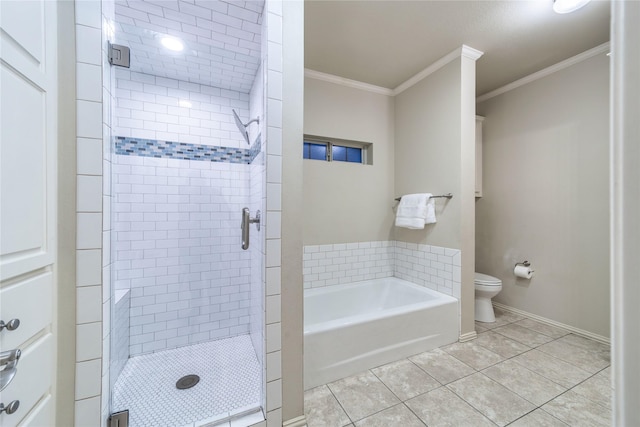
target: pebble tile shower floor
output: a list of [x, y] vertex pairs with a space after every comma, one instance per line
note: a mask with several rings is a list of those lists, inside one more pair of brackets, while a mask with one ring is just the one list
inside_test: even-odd
[[[260, 408], [261, 384], [261, 370], [249, 336], [245, 335], [237, 337], [177, 348], [134, 357], [128, 360], [114, 387], [113, 400], [113, 412], [128, 409], [130, 418], [129, 427], [195, 426], [201, 423], [230, 417], [238, 413]], [[182, 377], [191, 374], [200, 375], [200, 382], [190, 389], [180, 390], [176, 388], [176, 382]]]
[[385, 365], [309, 390], [305, 394], [305, 413], [308, 427], [370, 427], [499, 426], [524, 427], [609, 426], [611, 417], [611, 398], [609, 346], [521, 316], [496, 310], [497, 320], [494, 324], [476, 323], [477, 339], [468, 342], [456, 343]]

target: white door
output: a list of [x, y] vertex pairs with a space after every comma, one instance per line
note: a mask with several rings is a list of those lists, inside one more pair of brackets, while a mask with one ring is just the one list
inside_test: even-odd
[[55, 344], [53, 325], [56, 253], [56, 179], [57, 123], [56, 2], [44, 0], [0, 0], [0, 316], [5, 323], [18, 318], [21, 324], [13, 330], [4, 327], [0, 333], [0, 352], [6, 355], [11, 350], [18, 349], [22, 352], [17, 364], [17, 372], [10, 383], [0, 393], [0, 402], [6, 406], [15, 401], [19, 401], [18, 410], [0, 413], [0, 425], [6, 427], [18, 425], [31, 426], [54, 426], [54, 398]]

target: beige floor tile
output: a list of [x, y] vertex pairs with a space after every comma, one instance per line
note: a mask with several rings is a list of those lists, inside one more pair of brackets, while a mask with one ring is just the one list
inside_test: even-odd
[[505, 326], [493, 329], [493, 331], [500, 334], [517, 341], [530, 347], [536, 347], [551, 341], [554, 339], [514, 323]]
[[566, 391], [567, 389], [536, 373], [511, 360], [508, 360], [483, 370], [482, 373], [537, 406], [542, 405]]
[[536, 410], [513, 422], [509, 427], [566, 427], [568, 425], [540, 409], [536, 409]]
[[492, 331], [478, 335], [478, 339], [474, 340], [474, 343], [490, 350], [495, 353], [505, 358], [510, 358], [512, 357], [530, 350], [530, 347]]
[[577, 335], [572, 333], [561, 338], [560, 340], [582, 348], [608, 354], [610, 351], [610, 346], [606, 344], [587, 338]]
[[432, 351], [416, 355], [408, 358], [414, 363], [442, 384], [446, 384], [476, 372], [474, 369], [450, 355], [441, 349], [437, 349]]
[[357, 421], [375, 413], [400, 403], [396, 397], [372, 372], [368, 371], [367, 372], [347, 378], [328, 384], [329, 389], [331, 390], [352, 421]]
[[497, 321], [489, 323], [487, 322], [480, 322], [476, 321], [476, 325], [480, 325], [487, 329], [492, 329], [506, 325], [523, 319], [523, 317], [513, 313], [494, 308], [494, 312], [496, 320]]
[[490, 350], [476, 344], [475, 340], [463, 343], [456, 343], [443, 347], [442, 349], [451, 355], [475, 369], [480, 370], [500, 362], [505, 358]]
[[473, 427], [496, 427], [493, 423], [454, 393], [449, 390], [445, 387], [442, 387], [405, 402], [408, 407], [423, 421], [429, 426]]
[[567, 388], [574, 386], [591, 376], [591, 374], [581, 369], [545, 353], [534, 349], [510, 359], [546, 378]]
[[392, 426], [413, 427], [425, 427], [425, 424], [412, 412], [403, 404], [400, 404], [368, 417], [355, 423], [355, 427], [388, 427]]
[[306, 391], [304, 395], [304, 407], [307, 424], [310, 427], [314, 427], [341, 426], [350, 425], [351, 421], [327, 386], [323, 385], [310, 390]]
[[481, 373], [477, 373], [447, 385], [447, 387], [480, 412], [492, 421], [500, 426], [504, 426], [528, 413], [537, 407], [519, 396]]
[[611, 409], [612, 388], [610, 379], [608, 374], [604, 373], [598, 373], [572, 389], [572, 391], [586, 398], [610, 409]]
[[539, 333], [549, 336], [553, 338], [559, 338], [566, 335], [571, 332], [567, 330], [549, 325], [530, 319], [525, 318], [525, 319], [515, 322], [515, 324], [531, 329]]
[[490, 328], [486, 327], [484, 323], [476, 321], [475, 322], [475, 329], [477, 334], [480, 334], [486, 332], [490, 330]]
[[399, 399], [403, 401], [411, 398], [439, 387], [441, 384], [409, 360], [404, 359], [397, 362], [391, 363], [371, 370]]
[[571, 336], [567, 336], [538, 347], [539, 350], [565, 361], [591, 373], [596, 373], [610, 365], [610, 355], [608, 347], [596, 342], [590, 345], [576, 339]]
[[592, 401], [581, 396], [571, 390], [543, 406], [542, 409], [555, 417], [568, 424], [574, 426], [588, 427], [593, 426], [610, 426], [611, 420], [611, 411], [606, 407], [596, 404]]

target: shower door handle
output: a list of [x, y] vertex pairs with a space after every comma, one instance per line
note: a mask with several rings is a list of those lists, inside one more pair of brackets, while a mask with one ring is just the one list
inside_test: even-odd
[[258, 231], [260, 231], [260, 221], [261, 213], [259, 209], [256, 213], [256, 218], [250, 218], [250, 213], [249, 208], [246, 207], [242, 209], [242, 219], [241, 223], [242, 235], [242, 249], [246, 251], [249, 247], [250, 241], [250, 229], [249, 231], [250, 224], [255, 223]]

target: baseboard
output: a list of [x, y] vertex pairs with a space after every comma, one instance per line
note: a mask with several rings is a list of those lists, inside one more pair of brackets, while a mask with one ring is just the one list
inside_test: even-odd
[[549, 319], [518, 309], [497, 302], [493, 302], [494, 307], [520, 315], [537, 321], [542, 323], [561, 328], [571, 331], [571, 332], [608, 345], [611, 345], [611, 339], [597, 334], [596, 334], [568, 325]]
[[459, 342], [465, 342], [470, 341], [478, 337], [476, 331], [472, 331], [467, 333], [459, 335]]
[[302, 416], [297, 417], [283, 422], [283, 427], [307, 427], [306, 418], [303, 414]]

